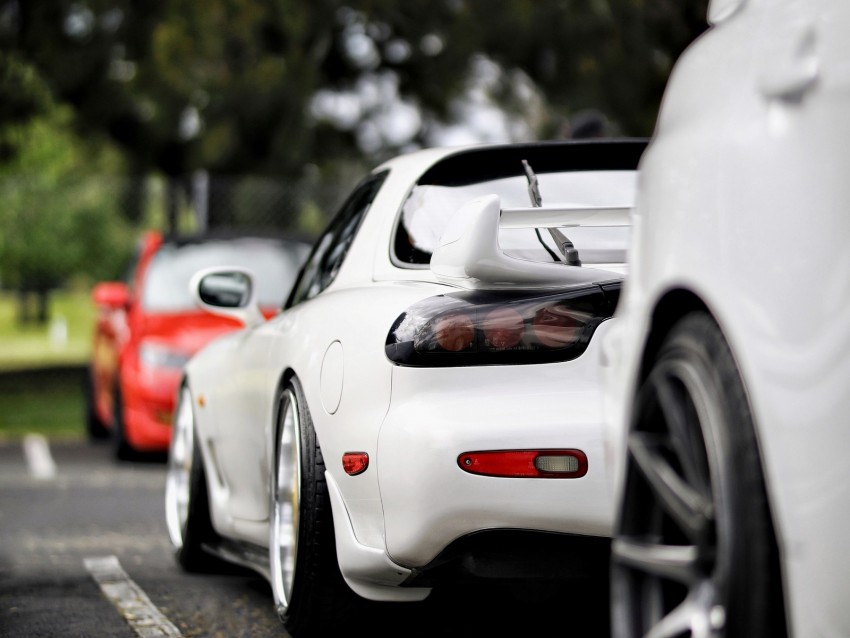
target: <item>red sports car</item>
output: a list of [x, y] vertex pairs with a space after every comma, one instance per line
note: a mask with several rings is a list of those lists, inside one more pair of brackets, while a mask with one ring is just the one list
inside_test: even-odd
[[206, 236], [168, 240], [156, 232], [148, 232], [142, 237], [125, 281], [103, 282], [95, 286], [92, 297], [98, 309], [86, 395], [88, 434], [92, 439], [113, 437], [118, 458], [125, 459], [144, 453], [167, 451], [171, 436], [171, 423], [182, 367], [192, 354], [214, 337], [240, 327], [237, 321], [207, 313], [196, 308], [189, 290], [189, 279], [199, 269], [217, 265], [241, 266], [254, 271], [264, 314], [269, 317], [280, 309], [311, 245], [303, 240], [254, 235]]

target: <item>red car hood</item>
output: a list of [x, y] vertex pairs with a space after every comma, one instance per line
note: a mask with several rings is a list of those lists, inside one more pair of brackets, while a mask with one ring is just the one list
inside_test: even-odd
[[142, 329], [139, 333], [140, 339], [150, 339], [170, 349], [190, 356], [217, 336], [241, 328], [241, 323], [228, 318], [216, 316], [203, 311], [192, 311], [190, 312], [145, 316], [142, 322]]

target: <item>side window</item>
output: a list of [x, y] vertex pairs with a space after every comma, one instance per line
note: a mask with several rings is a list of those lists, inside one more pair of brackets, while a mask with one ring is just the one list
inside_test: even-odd
[[291, 307], [301, 302], [312, 298], [329, 286], [335, 278], [364, 217], [387, 175], [386, 171], [367, 178], [353, 191], [316, 243], [311, 254], [306, 262], [287, 302], [285, 308]]

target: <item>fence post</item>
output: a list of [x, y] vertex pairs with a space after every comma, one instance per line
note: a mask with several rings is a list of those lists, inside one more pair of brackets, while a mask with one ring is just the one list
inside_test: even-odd
[[166, 218], [167, 231], [171, 236], [176, 236], [178, 230], [177, 219], [179, 207], [179, 179], [173, 176], [167, 177], [166, 200]]
[[192, 203], [196, 218], [197, 226], [199, 232], [205, 232], [208, 226], [209, 184], [209, 175], [207, 171], [199, 170], [192, 175]]

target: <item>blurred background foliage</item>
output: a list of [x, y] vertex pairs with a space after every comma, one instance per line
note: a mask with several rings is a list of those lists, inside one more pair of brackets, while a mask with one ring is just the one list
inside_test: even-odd
[[[580, 135], [650, 136], [664, 85], [677, 55], [705, 29], [706, 0], [83, 0], [0, 0], [0, 305], [15, 303], [15, 323], [49, 326], [54, 309], [50, 291], [85, 297], [94, 280], [118, 278], [142, 229], [187, 232], [228, 225], [265, 225], [316, 234], [350, 186], [369, 168], [398, 153], [432, 145], [539, 140]], [[0, 368], [11, 342], [0, 324]]]

